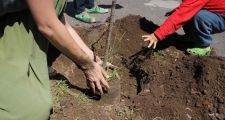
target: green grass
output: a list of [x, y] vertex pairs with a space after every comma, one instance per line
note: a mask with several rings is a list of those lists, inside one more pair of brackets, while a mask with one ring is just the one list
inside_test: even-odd
[[133, 116], [134, 118], [134, 113], [140, 110], [133, 108], [132, 108], [125, 106], [124, 107], [117, 109], [116, 110], [116, 115], [120, 117], [122, 117], [127, 120], [132, 120]]
[[109, 105], [107, 106], [103, 106], [103, 108], [106, 114], [109, 115], [112, 113], [113, 109], [113, 105]]
[[81, 93], [82, 94], [78, 94], [73, 92], [69, 89], [69, 85], [65, 82], [68, 82], [64, 80], [60, 80], [58, 81], [57, 81], [55, 86], [52, 87], [53, 101], [53, 107], [56, 108], [61, 108], [60, 104], [60, 100], [61, 101], [63, 97], [69, 96], [73, 97], [76, 102], [78, 102], [78, 104], [85, 104], [89, 103], [90, 100], [89, 99], [86, 95]]
[[53, 107], [56, 108], [60, 108], [61, 106], [60, 105], [60, 101], [62, 98], [62, 97], [66, 95], [68, 90], [70, 90], [68, 88], [68, 84], [67, 86], [66, 81], [62, 80], [58, 81], [57, 81], [56, 85], [52, 87], [52, 91], [53, 97], [52, 96], [53, 102]]
[[87, 104], [91, 101], [90, 100], [85, 94], [78, 94], [75, 96], [75, 100], [80, 104]]
[[118, 68], [116, 69], [111, 69], [113, 70], [110, 69], [107, 71], [109, 76], [109, 80], [108, 78], [109, 82], [113, 81], [117, 79], [120, 79], [119, 73], [119, 69]]

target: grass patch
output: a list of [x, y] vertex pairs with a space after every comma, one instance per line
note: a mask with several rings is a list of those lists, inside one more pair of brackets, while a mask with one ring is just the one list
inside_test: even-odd
[[104, 106], [103, 108], [105, 112], [107, 115], [111, 115], [113, 110], [113, 105], [107, 105], [109, 106]]
[[124, 106], [126, 107], [121, 108], [116, 110], [116, 115], [122, 117], [128, 116], [127, 115], [127, 114], [131, 115], [132, 113], [132, 111], [127, 108], [129, 107]]
[[111, 70], [110, 68], [108, 71], [107, 70], [109, 77], [108, 81], [111, 82], [117, 79], [120, 79], [119, 73], [119, 69], [115, 69], [117, 68]]
[[91, 101], [90, 100], [85, 94], [76, 94], [75, 98], [78, 103], [81, 104], [87, 104]]
[[134, 118], [134, 113], [138, 111], [138, 109], [136, 108], [131, 108], [126, 106], [118, 109], [116, 109], [116, 115], [123, 118], [127, 120], [132, 120], [133, 116]]
[[69, 89], [68, 84], [67, 86], [66, 81], [62, 80], [58, 81], [57, 81], [55, 86], [52, 87], [52, 93], [53, 97], [52, 95], [53, 103], [53, 107], [56, 108], [60, 108], [61, 107], [60, 104], [60, 100], [63, 99], [61, 98], [67, 94], [67, 92]]
[[53, 98], [52, 96], [53, 102], [53, 107], [56, 108], [61, 108], [60, 103], [63, 97], [68, 96], [69, 96], [73, 97], [76, 102], [78, 102], [78, 104], [85, 104], [89, 103], [90, 100], [89, 99], [85, 94], [79, 94], [75, 93], [69, 89], [69, 84], [68, 86], [67, 81], [63, 80], [59, 80], [59, 82], [58, 80], [54, 86], [52, 86], [52, 92]]

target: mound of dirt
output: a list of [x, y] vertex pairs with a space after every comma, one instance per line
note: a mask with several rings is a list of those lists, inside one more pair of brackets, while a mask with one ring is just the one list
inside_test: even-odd
[[225, 68], [225, 64], [224, 59], [219, 58], [215, 57], [203, 57], [203, 58], [191, 56], [187, 56], [180, 52], [173, 49], [167, 49], [161, 53], [157, 53], [149, 58], [139, 63], [132, 63], [132, 66], [130, 66], [132, 73], [138, 79], [140, 79], [141, 91], [138, 96], [134, 98], [134, 104], [139, 108], [141, 108], [140, 116], [144, 119], [151, 119], [159, 117], [166, 120], [173, 120], [171, 119], [183, 120], [187, 119], [204, 120], [216, 119], [223, 120], [225, 116], [224, 98], [225, 94], [225, 74], [224, 76]]
[[[141, 36], [145, 34], [152, 33], [158, 26], [152, 22], [145, 19], [139, 16], [134, 16], [132, 15], [116, 21], [113, 29], [113, 33], [111, 55], [113, 63], [119, 67], [120, 83], [121, 87], [120, 94], [120, 101], [111, 106], [111, 114], [104, 114], [104, 112], [99, 112], [103, 115], [97, 114], [91, 114], [93, 118], [102, 120], [111, 119], [157, 120], [225, 120], [225, 114], [225, 59], [217, 56], [199, 57], [188, 55], [183, 52], [187, 46], [186, 44], [181, 44], [176, 41], [177, 34], [173, 34], [163, 41], [159, 42], [156, 50], [149, 49], [145, 47], [147, 43], [144, 43]], [[98, 56], [103, 56], [105, 45], [105, 41], [107, 37], [107, 25], [100, 25], [88, 29], [80, 28], [76, 28], [82, 37], [90, 46], [96, 43], [95, 52]], [[62, 66], [66, 60], [67, 65], [71, 70], [66, 69], [67, 67], [63, 67], [63, 70], [58, 69], [62, 75], [66, 72], [66, 76], [72, 84], [74, 80], [84, 79], [76, 68], [73, 69], [74, 65], [72, 62], [68, 62], [65, 57], [58, 57], [52, 66]], [[86, 119], [82, 116], [89, 116], [89, 113], [95, 113], [95, 111], [102, 111], [98, 104], [96, 102], [90, 105], [82, 108], [82, 111], [75, 115], [78, 118]], [[64, 111], [63, 109], [69, 109], [71, 113], [76, 113], [78, 106], [67, 97], [60, 101], [63, 101], [63, 105], [68, 107], [66, 108], [60, 108]], [[57, 116], [60, 119], [66, 119], [61, 112], [53, 113], [53, 116]], [[117, 109], [128, 108], [129, 110], [129, 116], [126, 109], [122, 112]], [[78, 73], [78, 76], [71, 76], [72, 73]], [[79, 82], [75, 81], [76, 86], [79, 86]], [[84, 108], [95, 108], [94, 110]], [[58, 120], [57, 117], [54, 117], [54, 120]], [[89, 120], [90, 116], [86, 118]], [[85, 88], [82, 84], [81, 86]]]

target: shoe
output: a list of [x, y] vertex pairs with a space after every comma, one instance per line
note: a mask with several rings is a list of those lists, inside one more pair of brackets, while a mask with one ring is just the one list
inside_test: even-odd
[[93, 23], [96, 22], [95, 18], [94, 17], [89, 15], [88, 13], [84, 12], [76, 15], [75, 14], [75, 18], [83, 22], [89, 23]]
[[85, 12], [92, 13], [108, 13], [108, 9], [102, 8], [98, 6], [88, 9], [89, 8], [85, 8]]
[[189, 48], [185, 51], [188, 53], [192, 55], [201, 56], [209, 56], [211, 51], [211, 47], [209, 46], [207, 47], [199, 47]]

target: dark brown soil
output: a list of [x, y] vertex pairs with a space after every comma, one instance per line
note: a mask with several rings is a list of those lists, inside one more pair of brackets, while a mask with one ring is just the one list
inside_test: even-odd
[[[113, 63], [119, 67], [118, 71], [120, 76], [119, 84], [120, 82], [119, 100], [113, 98], [118, 96], [108, 96], [113, 102], [107, 103], [107, 99], [99, 100], [91, 100], [86, 104], [82, 103], [70, 93], [62, 95], [59, 107], [54, 107], [54, 111], [50, 120], [93, 120], [91, 119], [106, 120], [130, 119], [137, 120], [225, 120], [225, 59], [214, 55], [206, 57], [198, 57], [185, 54], [184, 49], [190, 45], [177, 43], [176, 40], [177, 34], [173, 34], [164, 41], [159, 43], [157, 49], [153, 50], [145, 48], [146, 45], [140, 36], [153, 32], [158, 26], [139, 16], [129, 16], [119, 20], [117, 20], [113, 29], [112, 55]], [[60, 74], [54, 78], [63, 79], [67, 79], [70, 81], [69, 90], [78, 94], [84, 94], [90, 97], [86, 88], [85, 81], [82, 72], [78, 70], [72, 62], [62, 55], [61, 55], [53, 62], [53, 66]], [[100, 26], [96, 26], [89, 29], [79, 28], [75, 28], [86, 42], [90, 45], [100, 38], [95, 49], [97, 55], [102, 56], [104, 52], [105, 41], [107, 37], [107, 34], [103, 34], [107, 27], [105, 24]], [[55, 79], [53, 82], [53, 95], [57, 86], [56, 84]], [[113, 81], [109, 84], [113, 85]]]

